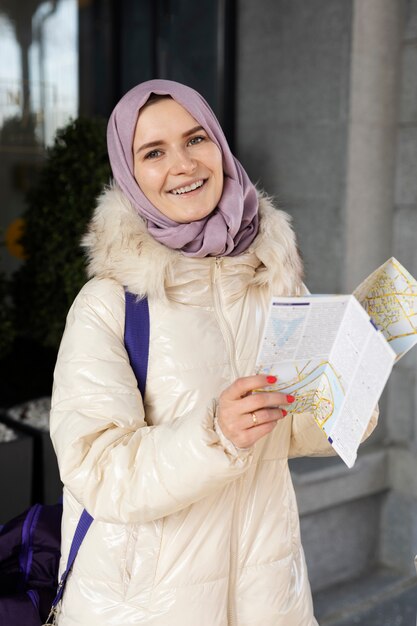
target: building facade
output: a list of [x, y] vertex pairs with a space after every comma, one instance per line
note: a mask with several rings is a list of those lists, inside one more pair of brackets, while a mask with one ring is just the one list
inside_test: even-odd
[[[6, 233], [24, 209], [24, 194], [58, 126], [77, 113], [107, 116], [119, 97], [134, 84], [155, 76], [188, 82], [207, 97], [223, 124], [236, 153], [250, 175], [292, 215], [306, 267], [306, 283], [312, 292], [349, 293], [364, 277], [393, 255], [417, 277], [417, 0], [231, 0], [197, 3], [185, 0], [157, 1], [70, 0], [10, 2], [0, 0], [0, 23], [3, 52], [0, 56], [0, 159], [1, 229]], [[348, 471], [338, 459], [302, 459], [292, 466], [302, 519], [302, 530], [314, 589], [318, 591], [336, 582], [344, 582], [381, 565], [394, 568], [404, 577], [414, 574], [414, 556], [417, 552], [417, 350], [412, 351], [396, 365], [382, 398], [380, 425], [364, 447], [354, 468]], [[11, 272], [19, 261], [6, 256], [2, 264]], [[59, 48], [67, 52], [54, 66]], [[331, 536], [332, 550], [326, 549]]]

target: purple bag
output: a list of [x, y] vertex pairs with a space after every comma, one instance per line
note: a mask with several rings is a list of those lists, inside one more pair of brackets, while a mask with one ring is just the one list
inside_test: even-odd
[[[85, 509], [81, 515], [70, 549], [67, 565], [58, 585], [58, 575], [60, 556], [62, 503], [52, 505], [35, 504], [27, 510], [0, 527], [0, 626], [40, 626], [54, 615], [55, 610], [63, 594], [67, 577], [71, 569], [79, 548], [93, 519]], [[135, 374], [142, 397], [144, 397], [147, 374], [150, 324], [148, 302], [146, 298], [138, 301], [133, 294], [126, 292], [125, 303], [125, 330], [124, 339], [131, 366]]]
[[56, 593], [60, 552], [62, 504], [48, 505], [35, 504], [27, 510], [5, 524], [0, 531], [0, 624], [7, 626], [40, 626], [47, 618]]

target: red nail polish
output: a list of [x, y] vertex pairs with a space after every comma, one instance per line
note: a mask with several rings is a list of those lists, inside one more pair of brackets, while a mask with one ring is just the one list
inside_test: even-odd
[[284, 409], [282, 409], [282, 414], [284, 418], [287, 414], [287, 411]]
[[295, 397], [291, 395], [287, 395], [287, 402], [289, 403], [293, 403], [295, 401]]
[[278, 379], [274, 376], [270, 375], [271, 376], [267, 376], [267, 382], [270, 384], [272, 384], [276, 382], [277, 380]]

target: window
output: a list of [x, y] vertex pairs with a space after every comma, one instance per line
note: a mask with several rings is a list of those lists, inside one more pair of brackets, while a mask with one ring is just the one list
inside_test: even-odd
[[37, 171], [41, 166], [47, 146], [52, 144], [56, 130], [78, 114], [78, 6], [77, 0], [53, 0], [49, 1], [27, 0], [20, 2], [13, 0], [0, 0], [0, 208], [0, 230], [8, 245], [6, 250], [0, 249], [2, 267], [11, 272], [18, 263], [19, 248], [13, 244], [19, 233], [18, 220], [24, 209], [24, 197]]

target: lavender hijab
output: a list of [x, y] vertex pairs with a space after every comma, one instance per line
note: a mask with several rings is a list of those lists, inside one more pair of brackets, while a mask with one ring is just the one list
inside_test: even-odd
[[[142, 83], [130, 90], [119, 102], [113, 111], [109, 120], [107, 134], [108, 151], [114, 179], [139, 213], [146, 221], [149, 233], [158, 241], [170, 248], [180, 250], [185, 255], [198, 257], [236, 255], [246, 250], [256, 236], [258, 229], [258, 200], [256, 191], [243, 168], [231, 152], [218, 120], [204, 98], [194, 90], [177, 82], [157, 79]], [[220, 148], [223, 156], [224, 182], [223, 191], [218, 205], [211, 214], [200, 220], [184, 224], [173, 221], [160, 212], [145, 196], [135, 180], [132, 145], [139, 111], [152, 93], [159, 95], [169, 95], [186, 109], [205, 130], [214, 143]]]

